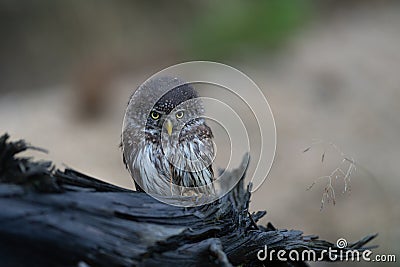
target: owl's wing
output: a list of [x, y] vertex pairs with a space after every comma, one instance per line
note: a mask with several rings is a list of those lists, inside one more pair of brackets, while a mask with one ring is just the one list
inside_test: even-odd
[[[135, 186], [136, 191], [143, 192], [145, 192], [136, 181], [137, 180], [133, 179]], [[123, 155], [123, 162], [126, 168], [129, 170], [126, 159], [124, 153]], [[132, 175], [134, 175], [133, 173]]]
[[[122, 152], [122, 157], [123, 163], [128, 171], [130, 172], [125, 154], [123, 150], [123, 146], [122, 139], [119, 145], [119, 146], [123, 153]], [[136, 191], [143, 192], [145, 192], [139, 185], [135, 180], [136, 179], [133, 179], [134, 181]]]

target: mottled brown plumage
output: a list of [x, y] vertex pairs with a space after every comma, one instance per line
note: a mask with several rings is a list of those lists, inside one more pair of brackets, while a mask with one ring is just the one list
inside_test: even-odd
[[124, 161], [136, 183], [143, 190], [151, 194], [166, 196], [198, 193], [205, 194], [214, 193], [214, 188], [212, 184], [214, 177], [212, 162], [214, 158], [214, 148], [212, 131], [203, 118], [204, 112], [204, 107], [195, 89], [190, 85], [185, 83], [179, 79], [170, 77], [157, 77], [147, 81], [138, 88], [130, 99], [125, 115], [122, 138], [122, 145]]

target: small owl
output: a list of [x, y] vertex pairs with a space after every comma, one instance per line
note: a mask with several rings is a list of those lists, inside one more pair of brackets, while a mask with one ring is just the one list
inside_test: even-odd
[[189, 192], [197, 194], [215, 194], [213, 185], [214, 175], [212, 164], [215, 156], [214, 152], [213, 133], [205, 121], [203, 104], [194, 88], [190, 85], [177, 78], [167, 77], [157, 77], [147, 81], [138, 88], [131, 97], [125, 115], [122, 137], [123, 160], [135, 181], [136, 186], [138, 190], [142, 189], [148, 193], [164, 196], [185, 195]]

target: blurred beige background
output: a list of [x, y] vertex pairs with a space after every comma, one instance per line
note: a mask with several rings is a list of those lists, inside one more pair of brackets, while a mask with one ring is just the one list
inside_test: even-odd
[[[400, 255], [400, 212], [398, 207], [400, 184], [399, 175], [400, 143], [397, 139], [400, 132], [400, 5], [395, 1], [275, 1], [247, 3], [239, 1], [215, 3], [211, 1], [160, 2], [130, 1], [109, 2], [103, 1], [44, 1], [34, 4], [29, 1], [1, 1], [0, 6], [0, 28], [2, 39], [0, 43], [0, 133], [7, 132], [15, 139], [22, 138], [51, 152], [47, 155], [34, 153], [35, 157], [53, 160], [60, 169], [66, 166], [124, 187], [133, 188], [133, 183], [123, 165], [118, 147], [124, 110], [130, 93], [152, 74], [170, 65], [191, 60], [213, 60], [232, 65], [250, 76], [264, 92], [274, 113], [278, 136], [276, 159], [268, 177], [260, 189], [255, 192], [251, 205], [252, 210], [268, 210], [264, 223], [270, 221], [279, 228], [303, 229], [306, 234], [319, 234], [321, 238], [333, 240], [344, 238], [351, 242], [366, 234], [378, 232], [380, 237], [373, 242], [380, 245], [377, 253]], [[351, 192], [342, 194], [344, 183], [338, 179], [336, 190], [336, 205], [328, 204], [320, 212], [320, 203], [326, 180], [319, 180], [310, 191], [306, 190], [318, 177], [328, 175], [340, 163], [341, 157], [327, 145], [314, 146], [307, 154], [302, 152], [316, 139], [333, 142], [348, 156], [356, 159], [357, 171], [351, 176]], [[314, 266], [331, 266], [327, 263], [315, 263]], [[354, 265], [365, 266], [365, 262]], [[325, 152], [324, 161], [320, 157]], [[397, 266], [388, 263], [384, 266]]]

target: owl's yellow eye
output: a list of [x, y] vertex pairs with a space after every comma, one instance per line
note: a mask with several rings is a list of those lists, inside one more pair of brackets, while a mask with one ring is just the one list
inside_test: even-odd
[[179, 111], [175, 114], [178, 119], [181, 119], [183, 117], [184, 113], [183, 111]]
[[160, 118], [160, 114], [158, 112], [154, 111], [152, 111], [151, 114], [151, 118], [155, 120], [158, 120]]

